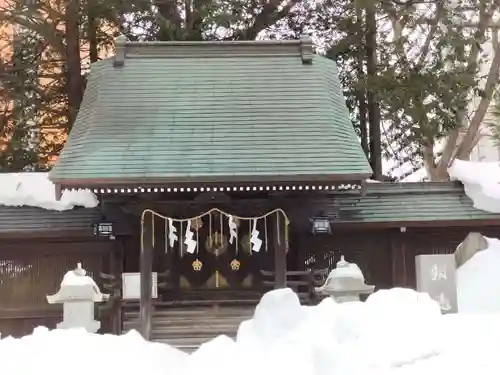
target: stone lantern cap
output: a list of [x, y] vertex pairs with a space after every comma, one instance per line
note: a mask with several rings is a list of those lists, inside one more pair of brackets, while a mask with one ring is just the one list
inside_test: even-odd
[[343, 255], [340, 261], [336, 263], [336, 268], [331, 271], [326, 280], [324, 285], [316, 289], [316, 292], [322, 294], [334, 295], [347, 293], [364, 294], [371, 294], [374, 290], [374, 286], [365, 284], [364, 276], [361, 270], [357, 264], [346, 262]]
[[91, 277], [86, 275], [86, 271], [82, 267], [81, 263], [78, 263], [76, 269], [66, 273], [61, 284], [59, 291], [53, 295], [47, 295], [47, 300], [49, 304], [83, 301], [92, 302], [101, 302], [105, 301], [109, 298], [109, 294], [102, 294], [99, 288], [95, 282]]

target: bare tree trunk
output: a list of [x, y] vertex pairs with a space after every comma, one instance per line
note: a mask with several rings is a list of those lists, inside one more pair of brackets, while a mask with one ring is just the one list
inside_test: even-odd
[[439, 176], [448, 176], [447, 169], [453, 162], [455, 158], [463, 160], [468, 160], [471, 153], [479, 140], [481, 126], [488, 111], [490, 105], [492, 101], [495, 90], [498, 86], [500, 69], [500, 45], [497, 37], [495, 35], [492, 39], [494, 53], [479, 104], [475, 110], [469, 124], [464, 128], [465, 132], [461, 140], [459, 137], [459, 128], [448, 136], [443, 153], [437, 165], [435, 174]]
[[[357, 85], [359, 86], [356, 92], [356, 98], [358, 105], [361, 146], [367, 158], [369, 158], [370, 152], [368, 142], [368, 130], [367, 115], [366, 92], [364, 85]], [[364, 82], [365, 77], [364, 66], [366, 60], [364, 51], [362, 47], [365, 43], [364, 32], [364, 21], [362, 8], [356, 3], [356, 19], [359, 35], [358, 45], [357, 68], [357, 74], [358, 82]]]
[[87, 3], [88, 28], [88, 33], [87, 31], [88, 36], [89, 48], [89, 58], [91, 63], [97, 62], [99, 58], [98, 53], [98, 49], [97, 30], [98, 24], [97, 20], [95, 16], [95, 4], [94, 0], [88, 0]]
[[79, 33], [79, 0], [68, 0], [66, 4], [65, 14], [66, 42], [66, 84], [68, 99], [68, 131], [70, 131], [76, 117], [83, 95], [83, 78], [81, 74], [80, 40]]
[[[374, 177], [377, 181], [382, 179], [382, 160], [380, 118], [380, 111], [375, 93], [372, 89], [368, 89], [367, 93], [368, 111], [370, 131], [370, 162], [374, 173]], [[377, 73], [377, 61], [376, 52], [377, 44], [376, 37], [377, 27], [375, 13], [374, 3], [368, 0], [366, 7], [366, 42], [367, 74], [369, 80], [375, 77]]]

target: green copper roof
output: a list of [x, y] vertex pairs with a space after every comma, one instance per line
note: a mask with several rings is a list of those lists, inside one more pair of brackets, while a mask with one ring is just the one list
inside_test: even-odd
[[371, 169], [360, 146], [349, 118], [334, 62], [319, 56], [313, 56], [310, 41], [302, 41], [126, 43], [117, 43], [117, 56], [93, 64], [81, 108], [67, 144], [50, 175], [52, 181], [65, 185], [141, 182], [167, 183], [172, 182], [212, 182], [293, 181], [361, 179], [371, 174]]
[[500, 214], [494, 214], [473, 208], [473, 202], [465, 193], [462, 185], [458, 183], [446, 183], [432, 182], [430, 183], [369, 183], [364, 197], [360, 197], [359, 193], [340, 193], [333, 201], [340, 206], [338, 223], [385, 223], [389, 226], [393, 223], [407, 223], [430, 222], [436, 225], [440, 222], [453, 221], [497, 221], [500, 226]]

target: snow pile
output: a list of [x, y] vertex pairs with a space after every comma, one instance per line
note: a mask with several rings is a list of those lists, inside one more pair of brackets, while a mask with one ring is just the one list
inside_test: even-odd
[[0, 358], [9, 359], [2, 362], [2, 372], [11, 375], [28, 375], [47, 372], [53, 375], [83, 375], [89, 372], [99, 375], [111, 372], [126, 375], [146, 374], [151, 375], [169, 374], [182, 375], [210, 374], [229, 375], [236, 373], [244, 375], [283, 373], [295, 375], [408, 375], [479, 372], [483, 375], [496, 375], [500, 373], [497, 349], [500, 344], [500, 315], [489, 316], [469, 314], [441, 315], [438, 305], [427, 296], [411, 290], [399, 289], [376, 292], [365, 302], [338, 304], [328, 298], [315, 307], [301, 306], [296, 295], [288, 288], [267, 293], [256, 309], [254, 317], [240, 326], [236, 342], [223, 335], [205, 344], [190, 356], [166, 345], [145, 342], [135, 331], [121, 337], [88, 334], [81, 330], [55, 330], [37, 329], [34, 334], [20, 339], [0, 339]]
[[496, 162], [476, 162], [464, 161], [456, 159], [448, 169], [451, 180], [458, 180], [462, 182], [464, 186], [465, 192], [472, 200], [475, 208], [486, 211], [496, 213], [500, 213], [500, 163]]
[[488, 243], [488, 248], [477, 253], [457, 270], [457, 286], [459, 311], [467, 313], [500, 313], [500, 239], [492, 239], [484, 237]]
[[88, 334], [83, 330], [55, 330], [49, 331], [45, 328], [41, 327], [35, 329], [33, 334], [19, 339], [5, 338], [0, 341], [0, 358], [4, 359], [2, 363], [2, 374], [15, 375], [29, 375], [45, 373], [53, 375], [86, 375], [90, 373], [97, 375], [113, 373], [123, 375], [152, 374], [172, 374], [171, 369], [181, 367], [187, 355], [166, 345], [145, 342], [138, 333], [134, 331], [122, 336]]
[[64, 191], [60, 201], [56, 201], [55, 196], [55, 186], [48, 178], [48, 173], [5, 173], [0, 175], [0, 205], [9, 206], [28, 206], [37, 207], [49, 210], [63, 211], [72, 209], [77, 206], [89, 208], [97, 207], [99, 202], [94, 194], [89, 190], [78, 189], [78, 190]]

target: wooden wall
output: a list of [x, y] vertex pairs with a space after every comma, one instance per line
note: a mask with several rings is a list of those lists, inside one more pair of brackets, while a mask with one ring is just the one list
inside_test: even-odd
[[367, 283], [374, 285], [378, 288], [387, 288], [397, 286], [415, 288], [416, 284], [415, 273], [415, 256], [422, 254], [451, 254], [470, 232], [479, 232], [487, 236], [500, 238], [500, 227], [446, 227], [438, 228], [428, 227], [426, 228], [406, 228], [406, 232], [401, 232], [399, 228], [379, 229], [349, 229], [334, 231], [332, 235], [316, 236], [309, 235], [302, 238], [302, 243], [296, 247], [304, 256], [306, 264], [314, 259], [317, 263], [316, 267], [329, 266], [333, 268], [343, 254], [348, 261], [356, 262], [364, 272]]
[[21, 239], [0, 240], [0, 332], [3, 338], [8, 335], [19, 336], [31, 333], [34, 327], [42, 325], [52, 328], [62, 319], [62, 307], [48, 305], [46, 298], [46, 294], [53, 294], [57, 292], [65, 272], [75, 268], [78, 262], [82, 263], [84, 268], [89, 271], [90, 275], [98, 277], [99, 273], [109, 267], [109, 256], [114, 243], [110, 241], [99, 241], [93, 238], [87, 239], [33, 239], [25, 240]]
[[[131, 235], [120, 235], [116, 241], [106, 241], [90, 238], [0, 239], [0, 331], [3, 336], [10, 335], [19, 336], [31, 333], [34, 327], [42, 325], [52, 328], [62, 319], [62, 306], [49, 306], [46, 301], [46, 295], [57, 292], [63, 275], [79, 262], [98, 280], [98, 272], [109, 272], [118, 277], [122, 271], [139, 272], [139, 252], [140, 246], [138, 234], [135, 230]], [[343, 254], [348, 261], [356, 262], [364, 272], [367, 283], [373, 284], [378, 288], [389, 288], [394, 286], [415, 287], [415, 255], [427, 253], [452, 253], [471, 231], [476, 231], [492, 237], [500, 237], [500, 227], [445, 227], [407, 228], [404, 233], [398, 228], [369, 228], [361, 226], [335, 228], [330, 235], [313, 235], [305, 225], [292, 226], [290, 230], [288, 259], [287, 263], [290, 270], [333, 268]], [[155, 270], [163, 271], [164, 253], [157, 253]], [[134, 216], [136, 220], [135, 227], [139, 228], [139, 218]], [[119, 266], [112, 266], [113, 259], [119, 262]], [[164, 234], [159, 230], [157, 234], [160, 238]]]
[[[300, 228], [290, 231], [289, 245], [290, 249], [287, 256], [287, 265], [289, 270], [303, 270], [311, 267], [317, 269], [334, 268], [342, 255], [349, 261], [357, 263], [364, 273], [367, 282], [374, 285], [378, 288], [388, 288], [396, 286], [415, 288], [415, 256], [421, 254], [430, 254], [453, 253], [458, 246], [470, 232], [475, 231], [491, 237], [500, 237], [500, 227], [478, 227], [406, 228], [406, 232], [402, 233], [399, 228], [393, 228], [367, 229], [362, 227], [333, 230], [332, 234], [314, 235]], [[124, 244], [125, 252], [125, 260], [124, 269], [129, 272], [139, 272], [139, 237], [127, 237]], [[155, 258], [154, 271], [163, 272], [171, 263], [166, 261], [160, 245]], [[162, 244], [162, 239], [158, 238], [157, 243]]]
[[478, 232], [488, 237], [500, 238], [500, 226], [498, 227], [458, 227], [428, 228], [410, 229], [405, 233], [401, 233], [393, 237], [393, 248], [392, 252], [393, 272], [393, 285], [398, 286], [405, 286], [414, 288], [416, 286], [415, 263], [415, 256], [423, 254], [446, 254], [453, 253], [470, 232]]
[[[500, 227], [483, 227], [477, 221], [466, 227], [462, 227], [441, 222], [415, 223], [415, 227], [407, 226], [403, 233], [396, 222], [391, 227], [386, 223], [353, 223], [348, 225], [332, 223], [333, 234], [312, 236], [309, 219], [313, 212], [307, 201], [286, 198], [278, 196], [264, 197], [258, 195], [252, 198], [232, 197], [219, 193], [212, 195], [207, 194], [169, 201], [155, 200], [137, 200], [134, 207], [125, 201], [127, 216], [122, 213], [114, 217], [121, 219], [132, 235], [125, 240], [125, 270], [138, 272], [139, 256], [139, 230], [140, 214], [144, 208], [152, 209], [164, 215], [183, 218], [201, 214], [214, 207], [220, 208], [227, 212], [243, 216], [261, 215], [275, 208], [283, 208], [290, 218], [290, 249], [287, 260], [288, 268], [299, 270], [309, 267], [322, 268], [328, 267], [333, 268], [343, 254], [348, 261], [354, 261], [361, 267], [368, 282], [382, 288], [397, 286], [415, 287], [415, 256], [419, 254], [452, 253], [471, 231], [475, 231], [493, 237], [500, 237]], [[154, 270], [162, 272], [166, 261], [158, 253]], [[160, 222], [157, 227], [163, 228]], [[115, 208], [121, 205], [116, 203]], [[162, 242], [162, 238], [156, 240]]]

